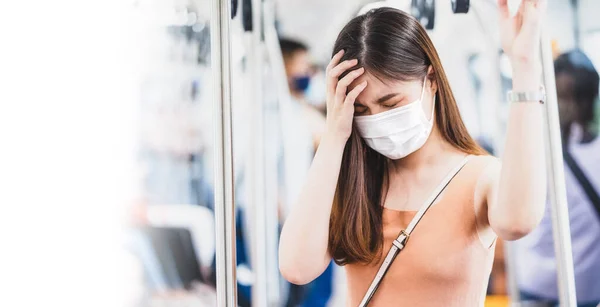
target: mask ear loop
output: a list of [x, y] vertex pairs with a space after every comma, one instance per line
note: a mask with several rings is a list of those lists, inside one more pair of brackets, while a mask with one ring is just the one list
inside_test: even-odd
[[436, 98], [435, 94], [434, 94], [432, 106], [431, 117], [430, 122], [432, 122], [433, 124], [434, 116], [435, 112]]
[[423, 101], [424, 94], [427, 80], [427, 76], [425, 76], [423, 84], [422, 92], [420, 98], [421, 101]]
[[[432, 123], [433, 123], [435, 107], [436, 98], [435, 94], [433, 98], [432, 109], [431, 114], [429, 122]], [[427, 74], [424, 79], [423, 87], [420, 100], [422, 103], [425, 90], [427, 79]]]

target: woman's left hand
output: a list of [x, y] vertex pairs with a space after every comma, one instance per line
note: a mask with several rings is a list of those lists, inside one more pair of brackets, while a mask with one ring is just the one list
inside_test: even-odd
[[[490, 226], [502, 240], [516, 240], [530, 232], [539, 224], [545, 213], [546, 179], [546, 171], [544, 137], [545, 131], [543, 123], [544, 106], [535, 100], [525, 103], [510, 103], [504, 150], [502, 154], [502, 164], [490, 169], [489, 174], [480, 178], [489, 178], [481, 186], [487, 187], [486, 199], [487, 209], [486, 214]], [[545, 13], [546, 0], [522, 0], [518, 13], [514, 17], [510, 16], [506, 0], [499, 0], [502, 47], [511, 59], [513, 72], [512, 77], [513, 91], [522, 92], [540, 91], [541, 80], [540, 42], [542, 18]]]
[[514, 70], [526, 69], [530, 70], [539, 65], [540, 43], [540, 33], [543, 17], [546, 11], [547, 0], [522, 0], [515, 16], [511, 16], [508, 7], [507, 0], [498, 0], [498, 4], [500, 16], [500, 26], [502, 47], [505, 53], [510, 57]]

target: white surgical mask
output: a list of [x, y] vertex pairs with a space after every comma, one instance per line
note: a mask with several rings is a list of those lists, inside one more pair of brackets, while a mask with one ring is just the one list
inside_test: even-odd
[[422, 103], [423, 97], [425, 90], [426, 79], [425, 79], [420, 99], [407, 105], [374, 115], [360, 116], [353, 117], [359, 133], [369, 147], [389, 158], [394, 160], [403, 158], [416, 151], [424, 145], [432, 130], [434, 117], [435, 97], [433, 102], [431, 118], [428, 120], [423, 110]]

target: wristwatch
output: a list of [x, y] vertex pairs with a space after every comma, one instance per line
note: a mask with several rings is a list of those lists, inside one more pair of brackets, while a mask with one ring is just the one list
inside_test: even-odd
[[538, 91], [522, 92], [509, 90], [507, 95], [509, 102], [523, 103], [524, 102], [538, 102], [541, 104], [545, 103], [546, 99], [546, 95], [545, 88], [542, 85]]

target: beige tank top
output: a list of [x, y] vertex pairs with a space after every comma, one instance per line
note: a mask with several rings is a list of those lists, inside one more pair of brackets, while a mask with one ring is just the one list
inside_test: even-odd
[[[477, 179], [489, 161], [482, 157], [473, 157], [449, 184], [433, 206], [429, 210], [414, 230], [406, 246], [393, 262], [369, 305], [379, 307], [395, 306], [476, 307], [483, 306], [489, 277], [492, 268], [495, 243], [491, 247], [484, 246], [478, 236], [474, 203], [474, 195]], [[348, 306], [358, 306], [383, 260], [367, 264], [349, 264], [345, 266], [347, 275], [348, 289]], [[383, 208], [383, 233], [384, 237], [383, 254], [387, 252], [400, 231], [406, 228], [416, 212], [410, 211], [397, 211]]]

